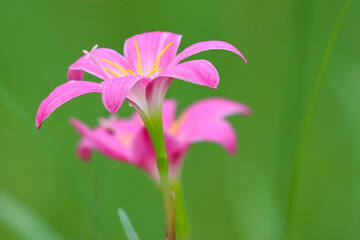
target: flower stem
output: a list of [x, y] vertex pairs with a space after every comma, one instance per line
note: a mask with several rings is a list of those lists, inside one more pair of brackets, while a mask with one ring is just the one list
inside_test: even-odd
[[352, 0], [347, 0], [344, 5], [337, 19], [325, 51], [323, 56], [319, 70], [314, 83], [310, 97], [305, 115], [303, 121], [302, 127], [302, 131], [300, 137], [296, 156], [290, 186], [290, 190], [288, 202], [287, 207], [287, 213], [285, 221], [285, 228], [283, 238], [285, 240], [290, 238], [293, 223], [295, 202], [298, 192], [298, 188], [300, 180], [303, 160], [307, 143], [308, 137], [315, 108], [320, 88], [324, 77], [325, 71], [327, 66], [339, 32], [346, 14]]
[[166, 231], [166, 240], [176, 240], [175, 227], [175, 199], [172, 199], [169, 177], [169, 165], [167, 157], [162, 121], [161, 114], [159, 114], [152, 118], [143, 118], [143, 120], [147, 129], [153, 144], [157, 159], [157, 165], [160, 178], [160, 185], [163, 197], [165, 211]]
[[178, 235], [180, 238], [180, 240], [189, 240], [189, 231], [188, 218], [185, 204], [184, 199], [182, 192], [182, 187], [181, 182], [179, 179], [175, 179], [177, 180], [172, 181], [171, 187], [175, 194], [176, 198], [176, 228]]

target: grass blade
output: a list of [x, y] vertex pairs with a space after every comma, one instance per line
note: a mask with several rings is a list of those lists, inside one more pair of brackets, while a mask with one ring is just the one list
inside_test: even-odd
[[129, 240], [139, 240], [139, 239], [128, 217], [124, 210], [121, 207], [118, 211], [119, 217], [124, 229], [126, 235]]
[[324, 53], [319, 70], [313, 85], [312, 91], [310, 97], [303, 120], [302, 129], [297, 150], [297, 154], [295, 160], [291, 181], [289, 197], [287, 206], [287, 210], [285, 222], [285, 228], [284, 232], [283, 239], [289, 239], [290, 237], [294, 212], [295, 202], [297, 196], [298, 188], [299, 183], [301, 174], [302, 164], [306, 148], [309, 133], [314, 112], [320, 88], [322, 84], [325, 72], [331, 56], [332, 51], [334, 47], [336, 40], [344, 19], [351, 3], [351, 0], [347, 0], [344, 5], [336, 21]]
[[27, 207], [6, 193], [0, 190], [0, 222], [12, 229], [13, 231], [23, 239], [32, 240], [46, 239], [59, 240], [65, 239], [48, 224], [41, 219], [37, 214]]

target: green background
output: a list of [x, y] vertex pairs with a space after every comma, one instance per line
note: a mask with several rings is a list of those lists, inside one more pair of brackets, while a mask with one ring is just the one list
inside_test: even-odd
[[[41, 130], [37, 132], [34, 122], [36, 111], [41, 101], [57, 86], [66, 81], [67, 67], [95, 44], [121, 51], [126, 38], [138, 33], [157, 30], [179, 33], [184, 36], [179, 50], [199, 41], [220, 40], [232, 43], [241, 50], [249, 62], [246, 66], [236, 54], [222, 51], [212, 51], [196, 55], [193, 59], [209, 59], [217, 68], [221, 78], [218, 91], [180, 81], [174, 81], [166, 96], [178, 99], [180, 110], [200, 99], [213, 96], [220, 96], [247, 103], [255, 112], [248, 118], [236, 116], [229, 118], [238, 133], [239, 145], [236, 156], [230, 156], [219, 146], [209, 143], [198, 143], [190, 149], [183, 171], [184, 191], [190, 219], [192, 239], [218, 239], [273, 240], [282, 239], [291, 174], [301, 131], [301, 124], [312, 87], [333, 27], [345, 1], [341, 0], [291, 1], [282, 0], [184, 1], [103, 1], [97, 0], [59, 1], [43, 1], [13, 0], [0, 3], [0, 121], [1, 125], [0, 190], [2, 196], [11, 196], [8, 200], [0, 197], [0, 239], [26, 239], [20, 231], [35, 232], [34, 222], [26, 219], [8, 203], [18, 202], [40, 218], [64, 239], [126, 239], [117, 215], [117, 207], [124, 207], [141, 239], [164, 239], [164, 215], [161, 194], [147, 176], [135, 167], [107, 159], [96, 153], [91, 163], [83, 163], [75, 156], [75, 145], [80, 138], [68, 122], [69, 116], [77, 117], [92, 126], [96, 125], [98, 117], [110, 115], [104, 109], [99, 94], [90, 94], [71, 101], [57, 110], [44, 122]], [[360, 1], [356, 0], [352, 4], [345, 18], [323, 79], [306, 149], [294, 211], [291, 238], [296, 240], [315, 239], [360, 239], [360, 96], [360, 27]], [[132, 110], [126, 104], [118, 111], [118, 116], [128, 116]], [[50, 239], [39, 233], [34, 239]], [[85, 75], [87, 80], [96, 80], [93, 76]]]

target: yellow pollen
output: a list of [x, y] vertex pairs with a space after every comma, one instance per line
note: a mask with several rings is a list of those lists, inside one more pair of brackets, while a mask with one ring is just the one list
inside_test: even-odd
[[122, 76], [117, 73], [107, 68], [104, 68], [105, 70], [109, 72], [118, 77], [119, 77]]
[[129, 69], [124, 69], [132, 75], [136, 75], [136, 73], [135, 73]]
[[98, 59], [100, 60], [108, 63], [112, 65], [121, 71], [124, 75], [128, 75], [128, 74], [122, 67], [117, 64], [105, 59]]
[[141, 62], [139, 49], [135, 38], [134, 37], [134, 42], [136, 49], [138, 60], [138, 71], [139, 75], [143, 75], [142, 74]]
[[157, 69], [158, 71], [158, 68], [157, 67], [161, 57], [162, 57], [162, 56], [166, 51], [173, 43], [174, 42], [170, 42], [170, 43], [166, 45], [166, 46], [162, 51], [157, 57], [154, 64], [152, 71], [150, 72], [148, 76], [152, 75]]

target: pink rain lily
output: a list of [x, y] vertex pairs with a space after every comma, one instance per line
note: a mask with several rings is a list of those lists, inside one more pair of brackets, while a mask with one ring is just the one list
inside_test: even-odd
[[[161, 107], [167, 90], [173, 78], [179, 79], [200, 85], [217, 88], [219, 81], [219, 77], [216, 69], [211, 63], [205, 60], [193, 60], [180, 63], [183, 59], [200, 52], [215, 49], [219, 49], [231, 51], [241, 56], [246, 63], [244, 56], [231, 44], [220, 41], [204, 41], [192, 45], [176, 55], [181, 39], [181, 35], [165, 32], [150, 32], [133, 36], [126, 40], [124, 47], [124, 56], [113, 50], [105, 48], [97, 48], [97, 44], [90, 52], [84, 50], [85, 54], [69, 67], [68, 74], [68, 81], [54, 89], [47, 98], [42, 101], [36, 116], [36, 127], [40, 128], [42, 121], [48, 117], [54, 110], [66, 102], [74, 98], [87, 93], [96, 92], [101, 93], [103, 104], [110, 113], [116, 113], [125, 99], [138, 111], [143, 119], [150, 119], [153, 114], [161, 114]], [[84, 71], [96, 76], [103, 80], [101, 83], [86, 81], [82, 81]]]
[[[204, 141], [213, 142], [219, 144], [230, 154], [235, 153], [237, 146], [237, 140], [235, 132], [230, 123], [226, 121], [225, 117], [236, 114], [249, 115], [251, 111], [246, 105], [233, 101], [221, 98], [211, 98], [197, 102], [189, 107], [176, 119], [176, 100], [165, 100], [162, 114], [166, 148], [169, 161], [169, 174], [171, 180], [176, 180], [181, 170], [185, 156], [190, 146], [194, 143]], [[157, 170], [155, 152], [148, 133], [138, 113], [135, 112], [129, 119], [118, 118], [113, 116], [108, 119], [100, 119], [100, 125], [93, 129], [76, 119], [71, 119], [71, 123], [82, 137], [77, 147], [78, 156], [82, 159], [88, 161], [91, 157], [92, 150], [96, 150], [107, 157], [132, 164], [142, 169], [155, 180], [158, 180], [159, 174]]]

